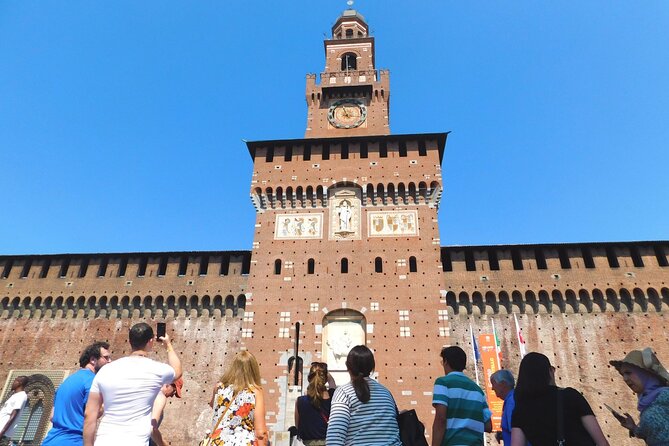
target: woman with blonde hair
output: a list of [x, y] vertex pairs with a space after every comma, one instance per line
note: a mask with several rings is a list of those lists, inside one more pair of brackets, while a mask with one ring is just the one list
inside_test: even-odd
[[266, 445], [268, 435], [265, 420], [265, 409], [263, 392], [258, 364], [254, 356], [249, 351], [241, 351], [236, 355], [231, 364], [215, 387], [209, 404], [214, 410], [212, 433], [208, 434], [216, 446], [229, 445], [239, 446]]
[[324, 446], [330, 413], [331, 394], [325, 383], [330, 383], [334, 388], [332, 379], [328, 372], [327, 363], [317, 362], [313, 362], [308, 375], [308, 381], [307, 394], [299, 397], [296, 401], [295, 410], [295, 422], [298, 432], [298, 436], [306, 446]]

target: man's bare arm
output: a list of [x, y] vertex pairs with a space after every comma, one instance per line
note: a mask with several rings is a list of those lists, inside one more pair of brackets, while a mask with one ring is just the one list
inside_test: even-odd
[[447, 406], [439, 404], [435, 404], [435, 415], [433, 423], [432, 432], [432, 446], [440, 446], [443, 440], [445, 434], [447, 419]]
[[90, 392], [88, 397], [88, 401], [85, 409], [85, 413], [83, 431], [83, 446], [92, 446], [94, 445], [98, 416], [102, 408], [102, 397], [100, 393]]

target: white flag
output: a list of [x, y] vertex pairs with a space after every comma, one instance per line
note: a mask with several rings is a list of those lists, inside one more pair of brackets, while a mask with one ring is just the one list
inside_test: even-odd
[[520, 351], [521, 359], [526, 355], [526, 346], [524, 338], [523, 338], [521, 329], [520, 329], [518, 321], [515, 313], [514, 312], [514, 317], [517, 335], [518, 342]]

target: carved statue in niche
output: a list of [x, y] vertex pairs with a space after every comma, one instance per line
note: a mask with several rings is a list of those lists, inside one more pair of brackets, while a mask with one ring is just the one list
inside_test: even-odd
[[361, 203], [359, 190], [352, 188], [340, 188], [330, 190], [331, 194], [329, 199], [330, 217], [330, 239], [359, 239], [361, 234], [360, 221], [360, 212]]
[[350, 223], [352, 214], [351, 205], [348, 200], [342, 200], [340, 204], [337, 209], [339, 217], [339, 231], [349, 231]]

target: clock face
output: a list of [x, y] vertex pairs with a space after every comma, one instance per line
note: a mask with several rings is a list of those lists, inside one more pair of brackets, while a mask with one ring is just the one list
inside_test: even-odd
[[366, 119], [367, 111], [363, 101], [356, 99], [343, 99], [332, 102], [328, 112], [328, 120], [330, 124], [337, 128], [347, 129], [359, 127]]

